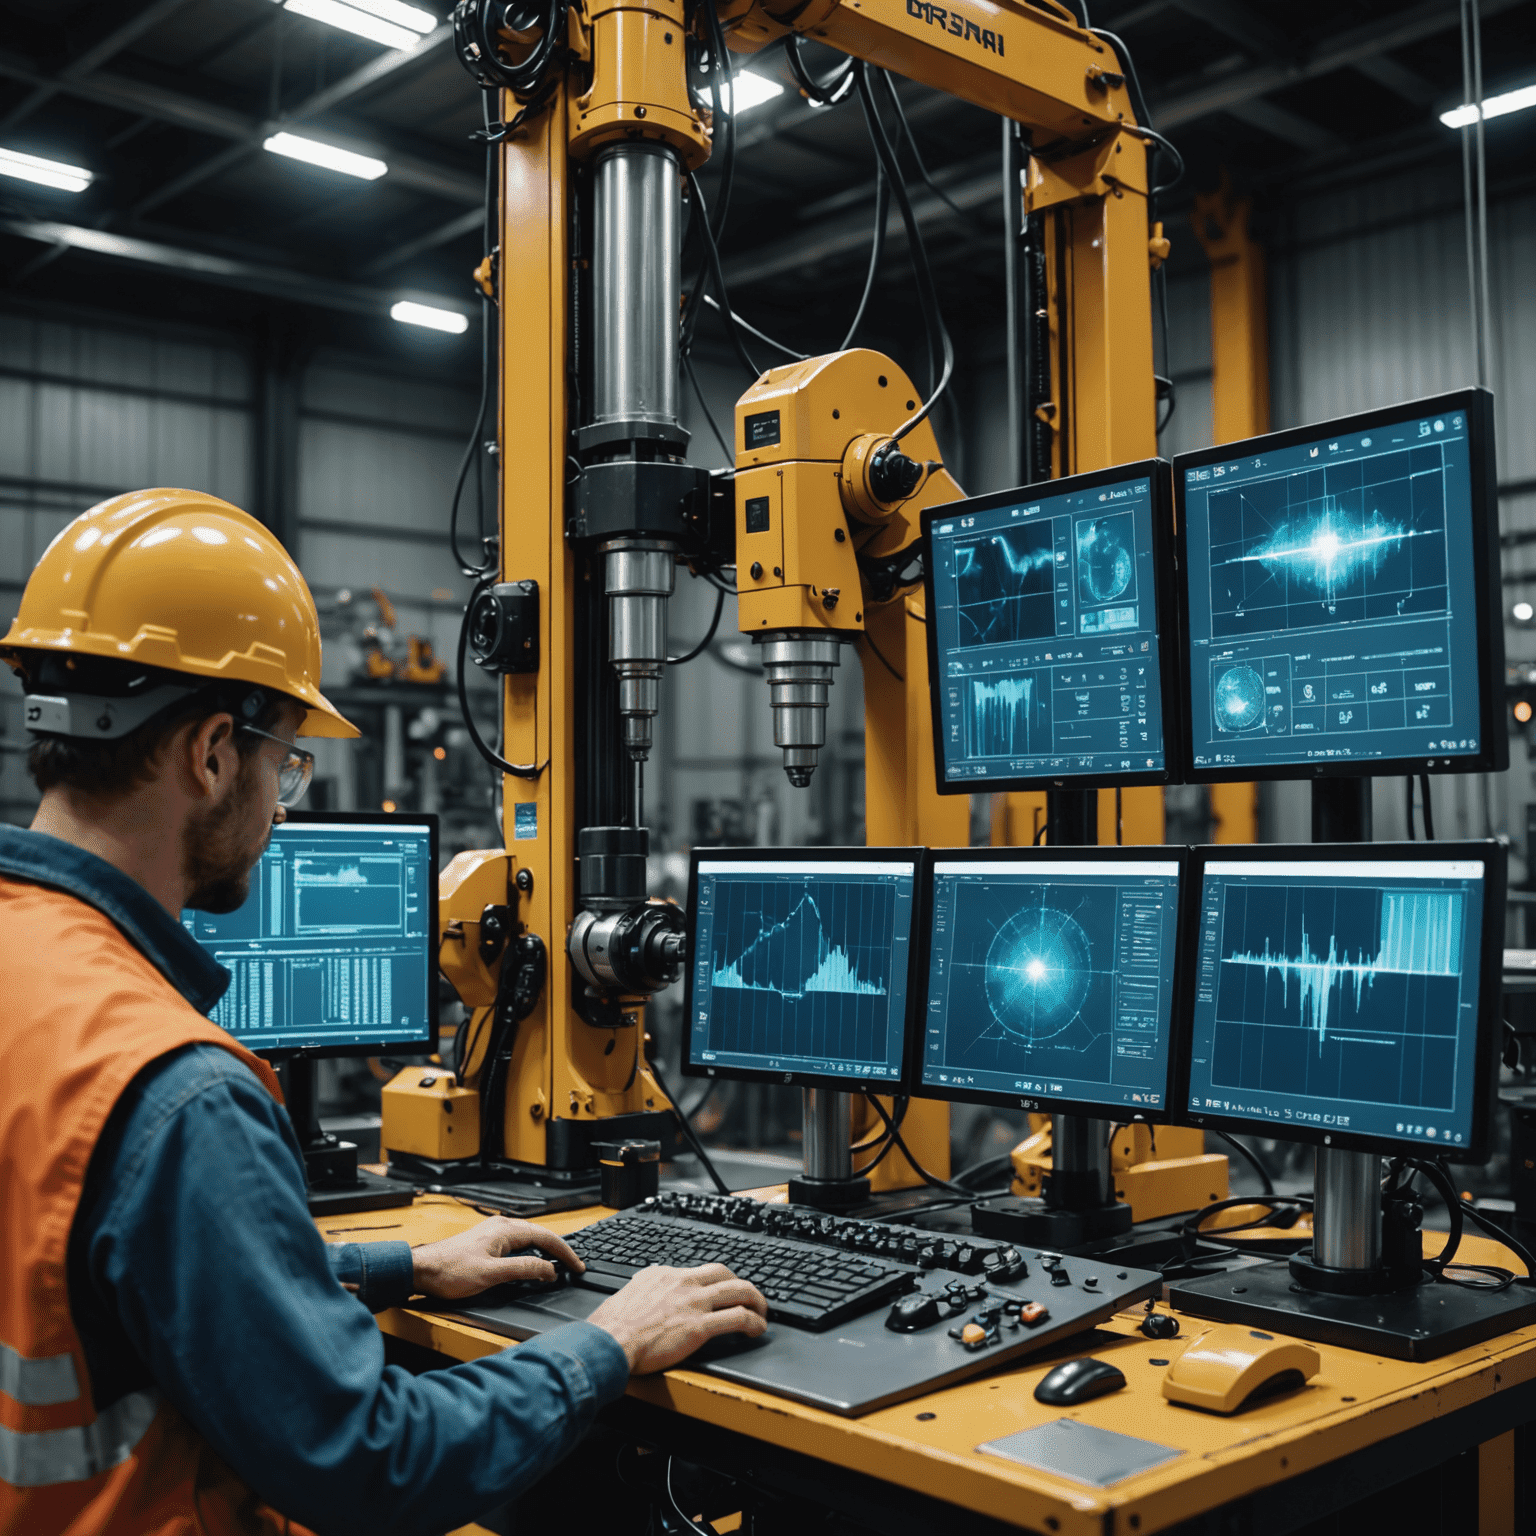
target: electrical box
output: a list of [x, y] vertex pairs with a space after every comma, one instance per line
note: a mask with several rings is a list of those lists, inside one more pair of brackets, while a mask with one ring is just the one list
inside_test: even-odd
[[386, 1158], [396, 1153], [406, 1153], [436, 1161], [477, 1157], [480, 1143], [479, 1097], [476, 1090], [459, 1086], [453, 1074], [438, 1066], [413, 1066], [402, 1069], [382, 1090], [381, 1147]]

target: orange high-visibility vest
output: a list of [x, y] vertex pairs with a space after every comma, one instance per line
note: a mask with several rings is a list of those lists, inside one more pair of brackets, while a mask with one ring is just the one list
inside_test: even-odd
[[280, 1090], [271, 1069], [201, 1015], [105, 915], [73, 895], [0, 877], [0, 1377], [0, 1536], [240, 1536], [301, 1530], [270, 1509], [226, 1467], [199, 1433], [154, 1391], [134, 1392], [98, 1411], [66, 1290], [66, 1251], [91, 1156], [109, 1116], [126, 1088], [148, 1063], [187, 1044], [209, 1042], [236, 1054], [280, 1101]]

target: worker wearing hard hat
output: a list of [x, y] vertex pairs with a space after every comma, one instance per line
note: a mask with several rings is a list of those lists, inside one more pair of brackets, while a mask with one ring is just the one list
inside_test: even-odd
[[36, 565], [0, 654], [21, 677], [41, 805], [30, 831], [0, 826], [0, 1521], [0, 1533], [277, 1533], [296, 1521], [328, 1531], [441, 1531], [470, 1521], [549, 1469], [635, 1371], [663, 1369], [722, 1331], [762, 1332], [762, 1296], [721, 1268], [646, 1271], [592, 1315], [508, 1352], [418, 1377], [384, 1364], [382, 1339], [366, 1312], [422, 1293], [457, 1298], [509, 1279], [550, 1275], [548, 1256], [582, 1267], [564, 1241], [531, 1224], [496, 1217], [445, 1243], [324, 1245], [306, 1210], [302, 1159], [270, 1069], [206, 1017], [230, 978], [180, 926], [181, 910], [233, 911], [276, 822], [306, 787], [314, 760], [293, 737], [358, 735], [321, 693], [319, 624], [306, 582], [281, 545], [247, 513], [194, 491], [152, 490], [108, 500], [68, 526]]

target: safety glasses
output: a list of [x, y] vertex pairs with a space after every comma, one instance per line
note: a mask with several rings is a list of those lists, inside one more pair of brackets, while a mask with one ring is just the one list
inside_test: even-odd
[[276, 736], [250, 725], [240, 725], [240, 730], [276, 743], [285, 749], [285, 755], [279, 766], [279, 788], [278, 803], [286, 808], [294, 808], [302, 799], [312, 779], [315, 759], [312, 753]]

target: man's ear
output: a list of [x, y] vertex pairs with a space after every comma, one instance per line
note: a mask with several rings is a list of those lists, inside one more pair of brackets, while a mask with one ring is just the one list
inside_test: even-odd
[[221, 800], [238, 777], [240, 761], [235, 739], [235, 724], [232, 714], [221, 713], [210, 716], [192, 727], [190, 737], [186, 742], [184, 756], [196, 798], [213, 802]]

